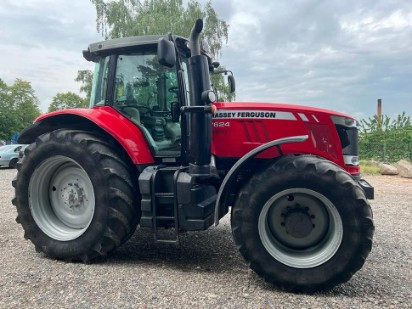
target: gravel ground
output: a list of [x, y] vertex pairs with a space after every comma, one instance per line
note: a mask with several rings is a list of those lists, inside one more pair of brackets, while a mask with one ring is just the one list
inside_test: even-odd
[[373, 249], [363, 268], [347, 283], [339, 286], [327, 293], [307, 295], [282, 292], [264, 282], [246, 267], [232, 240], [228, 216], [218, 227], [205, 231], [183, 235], [179, 246], [154, 244], [150, 232], [138, 230], [132, 239], [112, 254], [106, 261], [88, 265], [77, 263], [67, 263], [49, 259], [42, 254], [36, 253], [32, 244], [23, 238], [23, 230], [15, 221], [16, 211], [10, 202], [14, 193], [10, 184], [17, 171], [0, 168], [0, 259], [3, 264], [0, 268], [0, 308], [43, 307], [76, 308], [91, 307], [184, 307], [275, 308], [291, 307], [296, 308], [412, 308], [412, 179], [384, 176], [371, 176], [365, 177], [375, 186], [376, 198], [372, 203], [376, 228]]

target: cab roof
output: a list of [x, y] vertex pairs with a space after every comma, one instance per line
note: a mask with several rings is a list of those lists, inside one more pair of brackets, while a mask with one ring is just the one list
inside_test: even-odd
[[114, 51], [122, 51], [141, 46], [156, 45], [161, 37], [165, 37], [162, 35], [149, 35], [145, 36], [135, 36], [118, 38], [92, 43], [88, 47], [88, 49], [83, 51], [83, 55], [86, 60], [90, 61], [94, 61], [99, 56], [110, 54]]
[[[167, 37], [167, 35], [149, 35], [145, 36], [135, 36], [118, 38], [106, 40], [94, 43], [91, 43], [88, 47], [88, 49], [83, 51], [83, 55], [86, 60], [91, 61], [95, 61], [97, 57], [111, 54], [115, 51], [118, 52], [127, 51], [135, 48], [152, 45], [153, 46], [157, 45], [159, 40], [162, 38]], [[176, 35], [172, 35], [172, 40], [176, 42], [180, 48], [185, 50], [185, 53], [189, 53], [190, 56], [190, 51], [187, 45], [187, 38], [180, 36]], [[206, 44], [202, 42], [202, 53], [210, 58], [209, 49]]]
[[164, 37], [164, 35], [149, 35], [147, 36], [136, 36], [111, 39], [90, 44], [88, 48], [89, 53], [93, 53], [107, 51], [122, 48], [133, 47], [141, 45], [157, 44], [160, 38]]

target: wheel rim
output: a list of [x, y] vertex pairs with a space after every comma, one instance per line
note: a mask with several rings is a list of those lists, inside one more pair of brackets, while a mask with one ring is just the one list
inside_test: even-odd
[[259, 235], [263, 245], [270, 255], [277, 260], [285, 265], [297, 268], [312, 268], [320, 265], [326, 262], [332, 258], [338, 249], [342, 241], [343, 233], [342, 221], [338, 211], [331, 201], [321, 194], [312, 190], [304, 188], [295, 188], [285, 190], [274, 195], [265, 203], [259, 216], [258, 225]]
[[30, 180], [29, 187], [29, 203], [31, 213], [38, 227], [51, 238], [62, 241], [67, 241], [75, 239], [82, 235], [86, 231], [92, 220], [94, 214], [95, 204], [95, 198], [93, 186], [85, 170], [73, 160], [67, 157], [61, 156], [56, 156], [48, 159], [40, 164], [35, 170]]

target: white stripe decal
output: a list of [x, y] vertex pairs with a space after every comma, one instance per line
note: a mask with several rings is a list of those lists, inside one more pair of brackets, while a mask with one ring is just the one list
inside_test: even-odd
[[266, 119], [289, 120], [297, 120], [293, 113], [289, 112], [276, 111], [262, 110], [228, 110], [218, 109], [213, 115], [213, 119]]
[[319, 121], [316, 116], [312, 114], [313, 119], [318, 123], [319, 123]]
[[307, 117], [304, 113], [298, 113], [299, 116], [303, 121], [308, 122], [309, 121]]

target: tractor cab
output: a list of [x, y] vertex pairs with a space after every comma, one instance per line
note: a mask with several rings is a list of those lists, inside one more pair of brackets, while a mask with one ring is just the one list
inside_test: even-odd
[[[91, 44], [87, 51], [82, 52], [87, 60], [95, 62], [95, 67], [90, 107], [101, 106], [111, 106], [141, 129], [154, 157], [167, 157], [176, 158], [180, 157], [182, 149], [182, 130], [180, 120], [180, 107], [191, 105], [189, 66], [190, 51], [187, 39], [176, 36], [154, 36], [119, 38]], [[171, 63], [161, 64], [162, 53], [166, 54], [169, 52], [173, 53]], [[159, 47], [159, 42], [171, 43], [166, 50]], [[202, 47], [202, 53], [210, 65], [211, 59]]]

